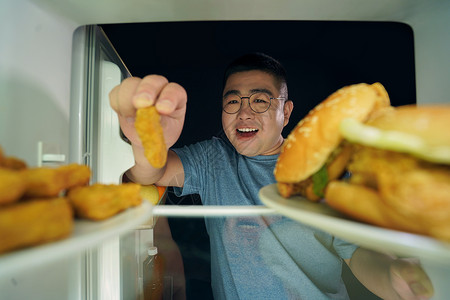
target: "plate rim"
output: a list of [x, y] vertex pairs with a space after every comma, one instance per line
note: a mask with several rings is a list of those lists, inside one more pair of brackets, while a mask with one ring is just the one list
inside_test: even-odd
[[301, 196], [295, 196], [288, 198], [284, 198], [279, 194], [275, 183], [260, 188], [259, 197], [264, 204], [281, 214], [302, 223], [322, 230], [342, 239], [373, 250], [394, 252], [395, 254], [405, 256], [413, 256], [442, 263], [446, 261], [450, 263], [450, 243], [443, 242], [430, 237], [407, 232], [384, 228], [350, 219], [339, 213], [337, 213], [333, 216], [313, 211], [300, 210], [299, 205], [295, 205], [295, 201], [303, 201], [319, 207], [327, 207], [327, 210], [333, 210], [324, 203], [314, 203]]
[[11, 251], [0, 255], [0, 278], [6, 276], [11, 276], [21, 271], [25, 268], [35, 267], [53, 262], [73, 255], [89, 248], [92, 248], [101, 244], [112, 237], [118, 237], [122, 235], [127, 231], [135, 228], [146, 221], [151, 218], [153, 205], [144, 198], [142, 202], [139, 206], [132, 207], [112, 217], [102, 221], [93, 221], [81, 219], [75, 219], [74, 223], [74, 227], [71, 235], [63, 239], [43, 244], [21, 249]]

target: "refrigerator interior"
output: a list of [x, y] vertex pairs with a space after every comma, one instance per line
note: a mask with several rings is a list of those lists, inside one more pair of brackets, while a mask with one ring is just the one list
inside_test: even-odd
[[[56, 155], [64, 160], [57, 163], [83, 162], [93, 166], [96, 180], [107, 181], [119, 180], [121, 171], [131, 164], [130, 157], [124, 158], [119, 155], [128, 151], [127, 144], [119, 139], [102, 135], [77, 127], [71, 127], [73, 118], [79, 118], [80, 124], [87, 124], [82, 108], [71, 99], [75, 94], [82, 98], [88, 97], [83, 87], [78, 84], [90, 71], [86, 63], [74, 63], [84, 49], [86, 24], [105, 24], [193, 21], [254, 20], [377, 21], [400, 22], [409, 25], [414, 33], [415, 95], [417, 103], [449, 103], [450, 51], [450, 1], [366, 1], [362, 3], [349, 0], [338, 4], [333, 1], [286, 1], [279, 3], [264, 1], [255, 7], [251, 1], [193, 1], [187, 4], [183, 1], [167, 1], [163, 3], [136, 0], [126, 4], [119, 1], [112, 1], [106, 5], [101, 2], [81, 1], [67, 3], [48, 0], [7, 0], [0, 3], [0, 37], [2, 41], [0, 49], [0, 144], [5, 152], [24, 158], [30, 166], [42, 164], [42, 154]], [[153, 233], [145, 230], [132, 230], [121, 238], [115, 237], [90, 250], [84, 249], [46, 264], [12, 273], [0, 279], [1, 296], [7, 299], [23, 299], [32, 296], [36, 299], [128, 299], [139, 292], [139, 272], [135, 254], [137, 249], [141, 249], [141, 242], [147, 246], [153, 243]], [[106, 92], [113, 84], [131, 74], [117, 59], [110, 56], [105, 63], [98, 64], [94, 72], [98, 75], [107, 73], [106, 86], [97, 82], [90, 93]], [[445, 281], [450, 271], [448, 266], [430, 260], [429, 264], [438, 290], [437, 299], [449, 293]], [[112, 132], [118, 132], [110, 118], [109, 112], [97, 118], [97, 108], [91, 108], [91, 121], [97, 126], [112, 127]], [[110, 157], [100, 155], [94, 158], [84, 154], [99, 151], [103, 144], [116, 143], [114, 147], [121, 151], [110, 152]], [[110, 159], [120, 162], [118, 171], [110, 178], [104, 177], [102, 169], [108, 168]], [[136, 273], [132, 280], [122, 282], [121, 272]], [[97, 144], [86, 145], [85, 134], [92, 135], [92, 141], [102, 141]], [[107, 50], [104, 54], [94, 53], [94, 57], [113, 55]], [[202, 223], [202, 218], [191, 217], [192, 221]], [[73, 148], [74, 138], [77, 144], [87, 148]], [[207, 251], [199, 250], [207, 260]], [[177, 223], [179, 217], [169, 217]], [[131, 259], [133, 263], [122, 263]]]

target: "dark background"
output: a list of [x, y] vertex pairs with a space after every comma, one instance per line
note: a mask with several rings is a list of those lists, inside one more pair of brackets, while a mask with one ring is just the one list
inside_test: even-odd
[[416, 102], [414, 55], [414, 43], [412, 30], [408, 25], [392, 22], [252, 21], [202, 22], [139, 23], [112, 25], [103, 25], [102, 27], [133, 76], [142, 77], [149, 74], [159, 74], [182, 85], [188, 92], [188, 106], [184, 131], [177, 146], [208, 138], [221, 133], [221, 100], [223, 71], [229, 62], [242, 54], [250, 52], [263, 52], [279, 60], [286, 68], [288, 75], [289, 98], [294, 101], [294, 112], [290, 123], [286, 128], [284, 134], [288, 134], [296, 124], [308, 111], [334, 91], [346, 85], [363, 82], [370, 83], [381, 82], [389, 92], [393, 106]]
[[[111, 24], [101, 26], [133, 76], [142, 77], [149, 74], [160, 74], [182, 85], [188, 92], [188, 106], [185, 124], [182, 135], [175, 147], [222, 135], [221, 122], [221, 112], [222, 74], [228, 63], [240, 55], [250, 52], [263, 52], [279, 60], [286, 68], [288, 77], [289, 98], [294, 101], [294, 109], [290, 123], [285, 129], [284, 136], [316, 105], [336, 90], [344, 86], [361, 82], [370, 83], [379, 82], [384, 85], [390, 96], [392, 105], [397, 106], [416, 102], [414, 51], [414, 39], [412, 30], [408, 25], [394, 22], [314, 21], [203, 21], [199, 22], [179, 22]], [[203, 219], [170, 219], [172, 234], [182, 253], [186, 275], [186, 284], [188, 299], [211, 299], [209, 284], [209, 250], [208, 237], [204, 228]], [[201, 204], [197, 195], [179, 198], [170, 193], [166, 204]], [[361, 299], [361, 295], [353, 297]]]

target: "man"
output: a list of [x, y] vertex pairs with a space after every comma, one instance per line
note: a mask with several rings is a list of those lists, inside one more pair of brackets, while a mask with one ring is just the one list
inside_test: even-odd
[[[222, 123], [227, 139], [214, 138], [180, 149], [170, 149], [180, 136], [183, 126], [187, 100], [186, 92], [180, 85], [168, 82], [166, 78], [154, 74], [141, 79], [129, 78], [110, 92], [111, 105], [118, 114], [122, 130], [131, 142], [136, 164], [124, 174], [131, 180], [143, 184], [152, 184], [175, 187], [175, 192], [179, 195], [199, 193], [204, 205], [261, 205], [258, 195], [259, 188], [275, 182], [273, 170], [284, 141], [281, 132], [288, 122], [293, 108], [293, 102], [289, 100], [285, 71], [279, 62], [264, 54], [249, 54], [236, 59], [225, 71], [222, 104]], [[236, 219], [226, 218], [209, 218], [205, 220], [211, 242], [212, 286], [215, 298], [240, 299], [323, 299], [348, 297], [344, 284], [340, 278], [343, 259], [361, 282], [381, 297], [391, 299], [416, 299], [415, 294], [429, 296], [433, 291], [426, 275], [416, 264], [363, 249], [335, 238], [327, 234], [281, 217]], [[154, 105], [160, 113], [168, 151], [167, 165], [160, 169], [155, 169], [148, 163], [133, 124], [136, 108]]]

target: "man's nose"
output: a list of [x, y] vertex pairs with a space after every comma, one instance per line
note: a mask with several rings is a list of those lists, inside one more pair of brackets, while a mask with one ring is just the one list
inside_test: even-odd
[[250, 107], [248, 99], [242, 99], [242, 103], [241, 108], [238, 113], [240, 118], [248, 118], [253, 116], [254, 115], [254, 111]]

